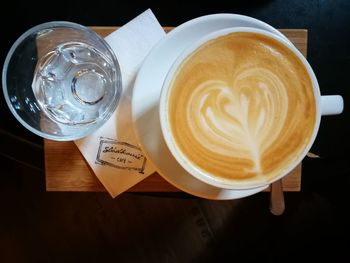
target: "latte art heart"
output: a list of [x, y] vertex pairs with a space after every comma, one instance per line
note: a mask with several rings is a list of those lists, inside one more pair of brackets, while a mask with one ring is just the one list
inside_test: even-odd
[[311, 82], [306, 70], [298, 58], [275, 40], [252, 33], [235, 33], [211, 41], [198, 49], [181, 65], [172, 83], [171, 91], [169, 95], [169, 110], [168, 117], [176, 145], [190, 163], [219, 180], [246, 182], [264, 181], [277, 175], [288, 163], [293, 161], [305, 147], [312, 133], [315, 116], [315, 105]]
[[[260, 154], [268, 147], [272, 144], [280, 132], [283, 126], [288, 107], [287, 95], [283, 86], [283, 82], [276, 76], [272, 73], [263, 69], [256, 68], [247, 70], [239, 73], [238, 76], [234, 77], [235, 81], [232, 85], [219, 80], [213, 81], [207, 81], [195, 88], [189, 99], [186, 115], [189, 126], [193, 135], [198, 142], [210, 151], [214, 151], [222, 156], [251, 159], [254, 163], [254, 167], [251, 171], [259, 174], [262, 173], [260, 161]], [[280, 116], [276, 121], [275, 116]], [[258, 75], [259, 81], [255, 81]]]

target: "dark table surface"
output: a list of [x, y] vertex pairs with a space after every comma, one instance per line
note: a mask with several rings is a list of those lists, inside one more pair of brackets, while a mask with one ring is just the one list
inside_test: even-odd
[[[277, 28], [301, 28], [308, 29], [308, 60], [313, 68], [318, 79], [321, 91], [323, 95], [339, 94], [343, 96], [345, 104], [344, 113], [338, 116], [322, 117], [320, 129], [311, 151], [322, 157], [318, 159], [306, 159], [304, 162], [301, 197], [313, 193], [332, 207], [323, 214], [311, 214], [314, 219], [325, 216], [331, 219], [322, 225], [328, 234], [327, 238], [323, 237], [325, 242], [329, 242], [328, 238], [339, 239], [342, 231], [348, 231], [349, 219], [349, 197], [348, 190], [350, 186], [350, 153], [349, 149], [350, 121], [349, 105], [350, 89], [349, 83], [350, 65], [349, 45], [350, 41], [350, 1], [345, 0], [273, 1], [216, 1], [192, 3], [188, 1], [116, 1], [109, 3], [102, 1], [89, 2], [75, 1], [50, 1], [45, 4], [28, 1], [21, 3], [16, 1], [9, 1], [9, 7], [2, 6], [1, 13], [3, 24], [0, 34], [0, 65], [4, 62], [6, 54], [16, 39], [29, 28], [40, 23], [56, 20], [67, 20], [85, 25], [104, 26], [121, 26], [150, 7], [162, 26], [176, 26], [186, 21], [199, 16], [216, 13], [236, 13], [250, 16], [264, 21]], [[44, 163], [43, 140], [28, 131], [17, 122], [8, 109], [3, 96], [0, 95], [0, 193], [1, 205], [10, 196], [16, 196], [11, 204], [25, 210], [22, 200], [29, 196], [20, 192], [31, 193], [36, 203], [38, 196], [36, 191], [40, 192], [40, 198], [48, 198], [56, 204], [51, 194], [45, 194], [43, 173]], [[9, 236], [1, 235], [1, 229], [19, 215], [8, 204], [8, 221], [0, 216], [0, 242], [7, 244]], [[311, 209], [307, 204], [302, 210], [305, 216]], [[38, 218], [26, 215], [23, 220], [33, 221]], [[69, 201], [73, 198], [76, 205], [81, 204], [69, 193]], [[318, 236], [316, 227], [310, 234]], [[43, 212], [34, 209], [39, 217]], [[33, 223], [27, 223], [28, 227], [37, 226]], [[21, 239], [24, 245], [30, 239]], [[65, 237], [60, 235], [60, 240], [64, 243]], [[248, 204], [252, 209], [255, 201]], [[21, 224], [20, 218], [13, 221]], [[40, 186], [33, 186], [33, 180]], [[328, 225], [338, 224], [339, 228]], [[290, 200], [300, 200], [294, 196]], [[20, 249], [15, 244], [12, 249]], [[307, 250], [307, 243], [302, 249]], [[157, 201], [151, 200], [155, 206]], [[255, 253], [260, 253], [258, 247]], [[334, 219], [332, 213], [337, 215]], [[18, 235], [22, 234], [14, 230]], [[104, 240], [100, 245], [108, 241]], [[317, 247], [311, 246], [317, 251]], [[313, 223], [308, 221], [309, 226]]]

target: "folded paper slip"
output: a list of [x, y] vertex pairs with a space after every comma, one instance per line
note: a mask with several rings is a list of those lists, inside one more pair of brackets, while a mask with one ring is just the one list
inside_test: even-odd
[[155, 171], [154, 167], [146, 158], [139, 147], [138, 141], [134, 132], [131, 113], [131, 99], [134, 82], [138, 71], [143, 61], [151, 49], [165, 34], [163, 29], [150, 9], [149, 9], [125, 25], [109, 35], [105, 39], [114, 51], [120, 65], [122, 78], [122, 95], [117, 109], [106, 123], [98, 130], [94, 133], [82, 139], [75, 141], [75, 143], [86, 160], [98, 178], [113, 198], [123, 192], [147, 177]]

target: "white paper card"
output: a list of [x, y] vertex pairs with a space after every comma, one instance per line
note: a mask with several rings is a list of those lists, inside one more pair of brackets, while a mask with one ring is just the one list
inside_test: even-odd
[[82, 139], [75, 141], [77, 146], [98, 178], [110, 194], [114, 197], [130, 188], [154, 172], [155, 170], [151, 163], [147, 160], [141, 150], [133, 129], [131, 110], [131, 100], [132, 92], [136, 75], [143, 61], [151, 49], [165, 34], [163, 29], [150, 9], [149, 9], [125, 25], [109, 35], [105, 38], [115, 53], [121, 69], [123, 91], [117, 109], [106, 123], [98, 130], [94, 133]]

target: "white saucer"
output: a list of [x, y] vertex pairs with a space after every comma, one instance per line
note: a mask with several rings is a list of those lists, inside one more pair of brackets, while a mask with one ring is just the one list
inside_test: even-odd
[[195, 196], [209, 199], [224, 200], [240, 198], [252, 195], [265, 189], [268, 185], [257, 188], [245, 190], [231, 190], [214, 187], [196, 179], [184, 170], [173, 157], [167, 147], [162, 135], [159, 120], [158, 107], [160, 94], [163, 83], [168, 70], [178, 55], [191, 43], [204, 35], [217, 30], [235, 26], [252, 27], [263, 29], [269, 31], [285, 38], [280, 32], [263, 22], [249, 17], [232, 14], [215, 14], [197, 18], [189, 21], [177, 27], [169, 33], [154, 47], [146, 58], [139, 71], [135, 82], [132, 99], [132, 115], [136, 134], [139, 140], [141, 148], [150, 161], [152, 162], [161, 176], [170, 183], [181, 190]]

